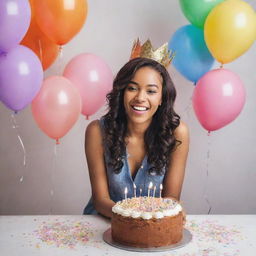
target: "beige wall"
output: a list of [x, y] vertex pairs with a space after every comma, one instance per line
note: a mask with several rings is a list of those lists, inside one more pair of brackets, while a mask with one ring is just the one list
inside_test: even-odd
[[[256, 46], [254, 45], [247, 53], [226, 67], [238, 74], [244, 82], [247, 93], [246, 103], [242, 112], [234, 122], [222, 129], [212, 133], [209, 138], [196, 119], [191, 106], [191, 97], [193, 90], [193, 85], [182, 77], [173, 67], [168, 68], [176, 85], [178, 93], [176, 108], [190, 128], [191, 138], [191, 144], [182, 198], [188, 213], [206, 213], [208, 209], [207, 198], [212, 206], [212, 213], [256, 213], [256, 194], [255, 190], [256, 178], [256, 84]], [[82, 116], [69, 133], [61, 140], [61, 144], [57, 146], [55, 155], [55, 142], [42, 133], [33, 120], [30, 106], [15, 116], [19, 128], [13, 129], [13, 123], [12, 112], [0, 104], [0, 214], [80, 214], [86, 202], [90, 196], [90, 186], [83, 145], [84, 141], [84, 131], [89, 122]], [[104, 58], [115, 74], [128, 59], [133, 40], [139, 36], [143, 40], [150, 38], [156, 47], [169, 40], [170, 36], [180, 27], [188, 23], [182, 14], [177, 0], [110, 0], [106, 1], [98, 0], [89, 0], [89, 14], [85, 25], [80, 33], [63, 48], [63, 57], [58, 61], [45, 73], [45, 77], [60, 73], [62, 69], [72, 57], [84, 52], [94, 53]], [[103, 107], [91, 120], [99, 118], [104, 112]], [[18, 137], [18, 133], [24, 145], [26, 160], [24, 167], [24, 152]], [[252, 6], [256, 7], [255, 1], [251, 0]], [[207, 159], [208, 150], [211, 154]], [[19, 179], [24, 176], [22, 183]]]

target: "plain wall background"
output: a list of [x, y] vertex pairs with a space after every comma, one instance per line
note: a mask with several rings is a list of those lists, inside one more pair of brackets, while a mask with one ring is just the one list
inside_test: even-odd
[[[236, 120], [227, 126], [207, 136], [207, 132], [201, 127], [194, 114], [191, 103], [191, 98], [194, 86], [184, 78], [172, 66], [168, 69], [177, 89], [178, 94], [176, 104], [176, 110], [189, 127], [191, 140], [190, 149], [182, 195], [182, 200], [188, 213], [193, 214], [203, 214], [208, 212], [209, 206], [213, 207], [210, 213], [217, 214], [256, 213], [256, 193], [255, 189], [256, 179], [256, 77], [256, 48], [255, 43], [248, 52], [233, 62], [224, 66], [239, 75], [244, 83], [247, 94], [246, 103], [243, 110]], [[84, 134], [86, 127], [91, 120], [98, 119], [104, 112], [104, 107], [88, 120], [81, 115], [78, 121], [57, 147], [54, 141], [45, 135], [37, 126], [34, 120], [29, 106], [13, 118], [12, 112], [0, 103], [0, 215], [17, 214], [81, 214], [83, 209], [91, 194], [91, 190], [86, 162], [84, 155]], [[79, 34], [63, 48], [63, 56], [57, 60], [45, 73], [45, 77], [52, 75], [60, 74], [67, 63], [78, 54], [86, 52], [101, 56], [110, 66], [114, 74], [128, 61], [133, 41], [138, 37], [143, 41], [150, 38], [155, 48], [168, 41], [174, 32], [183, 25], [189, 24], [182, 13], [177, 0], [110, 0], [106, 1], [98, 0], [88, 0], [89, 10], [86, 22]], [[249, 1], [255, 10], [256, 4], [254, 0]], [[25, 148], [25, 154], [19, 139], [19, 135]], [[13, 129], [14, 121], [18, 127]], [[215, 67], [219, 67], [219, 63], [215, 63]], [[26, 160], [24, 166], [24, 156]]]

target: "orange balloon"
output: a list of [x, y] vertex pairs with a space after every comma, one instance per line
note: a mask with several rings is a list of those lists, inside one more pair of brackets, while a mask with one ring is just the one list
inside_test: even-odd
[[22, 45], [26, 46], [32, 50], [34, 51], [34, 52], [39, 58], [42, 64], [44, 70], [45, 70], [54, 62], [58, 55], [59, 50], [59, 46], [49, 39], [41, 30], [37, 24], [35, 20], [34, 9], [33, 1], [31, 0], [30, 0], [31, 10], [31, 21], [30, 26], [25, 36], [21, 42]]
[[42, 31], [54, 42], [59, 45], [64, 45], [69, 41], [79, 32], [83, 25], [85, 21], [87, 14], [87, 1], [85, 0], [34, 0], [35, 12], [36, 20]]

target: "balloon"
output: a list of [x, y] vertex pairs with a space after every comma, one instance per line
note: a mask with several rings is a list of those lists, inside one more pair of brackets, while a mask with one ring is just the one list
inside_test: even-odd
[[26, 46], [33, 50], [37, 55], [41, 61], [44, 70], [45, 70], [54, 62], [58, 55], [59, 50], [59, 46], [57, 45], [48, 38], [41, 30], [37, 24], [35, 18], [34, 12], [33, 1], [31, 0], [30, 1], [32, 13], [31, 18], [31, 22], [28, 30], [25, 36], [21, 42], [21, 44]]
[[40, 89], [42, 83], [43, 77], [43, 72], [41, 63], [37, 56], [28, 48], [24, 46], [19, 45], [16, 47], [11, 49], [8, 53], [0, 55], [0, 98], [3, 103], [9, 108], [15, 111], [18, 111], [26, 107], [33, 99]]
[[113, 75], [111, 70], [107, 64], [99, 57], [95, 55], [87, 53], [83, 53], [73, 58], [67, 65], [64, 70], [64, 76], [68, 78], [78, 89], [80, 93], [82, 100], [82, 114], [87, 117], [93, 114], [103, 105], [105, 101], [106, 95], [112, 88], [113, 79]]
[[83, 25], [85, 21], [87, 14], [87, 1], [85, 0], [42, 0], [34, 0], [35, 12], [36, 19], [39, 26], [44, 33], [54, 42], [59, 45], [65, 44], [69, 41], [79, 32]]
[[46, 79], [43, 83], [41, 90], [32, 102], [32, 113], [35, 120], [41, 130], [45, 133], [51, 138], [55, 139], [58, 143], [59, 138], [62, 138], [72, 127], [78, 119], [79, 115], [81, 111], [81, 99], [79, 93], [69, 80], [61, 76], [51, 76]]
[[205, 20], [207, 17], [209, 13], [215, 6], [224, 1], [225, 0], [180, 0], [180, 5], [183, 12], [185, 16], [193, 25], [203, 29], [204, 27]]
[[204, 34], [206, 43], [210, 51], [215, 58], [222, 64], [230, 62], [242, 55], [253, 43], [256, 38], [256, 16], [254, 11], [251, 6], [247, 3], [243, 1], [239, 0], [227, 0], [222, 3], [218, 5], [211, 11], [206, 20], [204, 30]]
[[226, 69], [221, 68], [210, 71], [203, 76], [198, 82], [196, 86], [192, 97], [193, 107], [196, 115], [199, 121], [204, 128], [209, 131], [213, 131], [221, 128], [233, 121], [237, 117], [241, 111], [244, 105], [245, 101], [245, 90], [242, 82], [238, 76], [234, 73]]
[[213, 58], [208, 50], [204, 40], [203, 31], [200, 29], [192, 25], [187, 25], [178, 29], [174, 34], [170, 40], [168, 46], [169, 50], [173, 51], [175, 54], [175, 56], [172, 63], [177, 70], [185, 77], [192, 82], [196, 83], [199, 78], [208, 71], [210, 70], [214, 62]]
[[5, 52], [9, 50], [19, 44], [28, 29], [30, 21], [31, 15], [31, 11], [30, 6], [28, 0], [1, 0], [0, 3], [0, 49]]

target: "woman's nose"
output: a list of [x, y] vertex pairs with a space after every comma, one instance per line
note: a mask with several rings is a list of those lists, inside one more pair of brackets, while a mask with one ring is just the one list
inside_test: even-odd
[[142, 102], [146, 99], [145, 94], [142, 90], [139, 90], [136, 96], [136, 100], [140, 102]]

